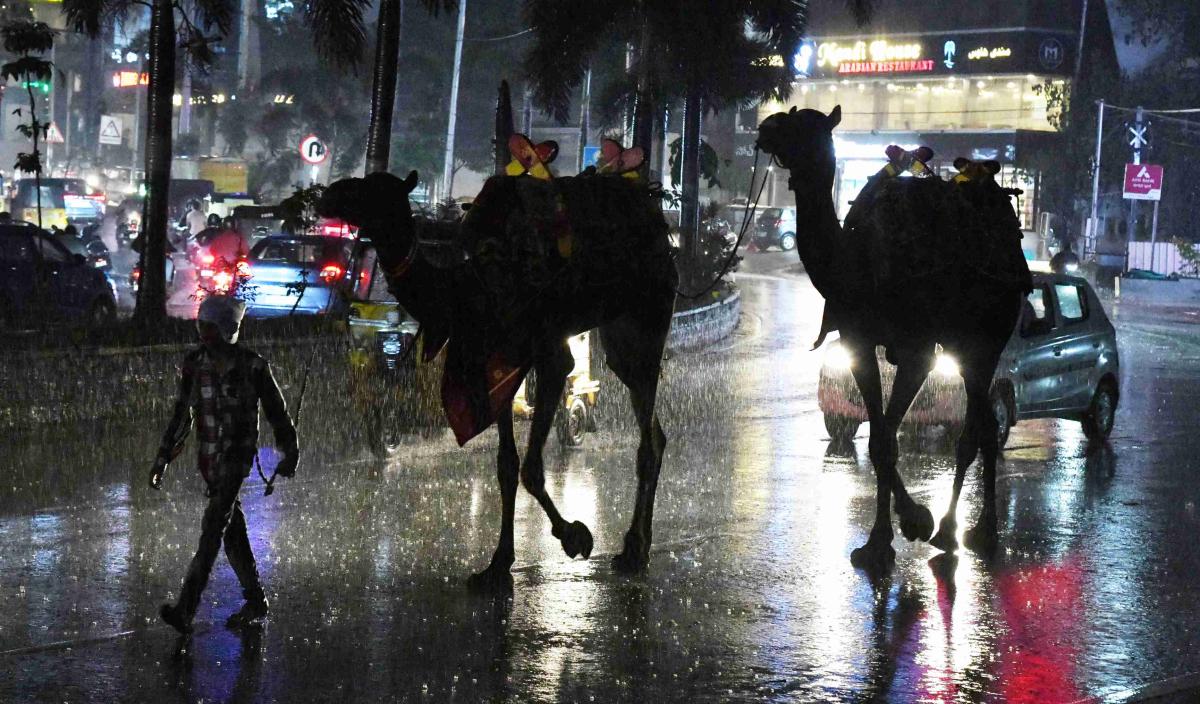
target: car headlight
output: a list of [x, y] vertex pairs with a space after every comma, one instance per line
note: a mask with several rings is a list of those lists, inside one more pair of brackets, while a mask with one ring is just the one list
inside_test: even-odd
[[960, 376], [960, 369], [959, 365], [954, 357], [948, 354], [938, 354], [935, 362], [934, 371], [938, 374], [944, 376]]
[[853, 360], [848, 350], [842, 345], [838, 343], [833, 343], [826, 354], [825, 363], [829, 368], [839, 370], [847, 370], [851, 368]]

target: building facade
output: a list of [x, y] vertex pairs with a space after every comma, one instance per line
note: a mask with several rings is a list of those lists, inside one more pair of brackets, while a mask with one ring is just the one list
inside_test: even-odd
[[[1051, 97], [1068, 90], [1078, 70], [1118, 71], [1111, 32], [1103, 3], [1090, 3], [1086, 43], [1107, 46], [1107, 52], [1086, 52], [1088, 66], [1078, 61], [1081, 3], [1011, 2], [999, 7], [975, 7], [956, 2], [882, 3], [871, 26], [857, 27], [840, 0], [812, 2], [808, 36], [793, 57], [771, 57], [789, 63], [796, 77], [789, 99], [761, 105], [739, 115], [737, 157], [746, 169], [753, 157], [754, 126], [770, 114], [795, 107], [829, 111], [840, 104], [844, 118], [834, 134], [838, 159], [835, 198], [841, 217], [868, 178], [885, 163], [884, 148], [893, 143], [910, 149], [923, 145], [935, 150], [934, 169], [948, 175], [956, 157], [1000, 162], [1002, 183], [1026, 191], [1017, 206], [1025, 228], [1036, 227], [1039, 173], [1022, 162], [1032, 151], [1054, 149], [1056, 103]], [[772, 167], [763, 199], [771, 205], [792, 206], [786, 174]]]

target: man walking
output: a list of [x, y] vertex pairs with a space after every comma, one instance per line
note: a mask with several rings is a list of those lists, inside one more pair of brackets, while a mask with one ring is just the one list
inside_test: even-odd
[[296, 432], [268, 363], [261, 356], [236, 344], [246, 304], [229, 296], [211, 296], [203, 300], [196, 323], [201, 344], [184, 357], [175, 411], [150, 474], [150, 487], [159, 490], [167, 465], [179, 455], [195, 418], [199, 447], [198, 467], [207, 485], [208, 504], [202, 518], [199, 546], [185, 577], [177, 605], [164, 604], [159, 611], [163, 620], [181, 633], [189, 633], [214, 562], [223, 542], [226, 555], [241, 585], [246, 604], [225, 623], [230, 628], [251, 624], [266, 616], [270, 608], [261, 585], [238, 495], [243, 480], [248, 476], [257, 451], [259, 404], [274, 431], [276, 445], [284, 454], [276, 469], [278, 476], [294, 477], [299, 455]]

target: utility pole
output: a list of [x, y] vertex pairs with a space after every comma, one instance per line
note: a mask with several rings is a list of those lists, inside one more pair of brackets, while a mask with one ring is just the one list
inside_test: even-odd
[[[1129, 128], [1132, 136], [1130, 143], [1132, 150], [1132, 160], [1135, 165], [1141, 165], [1143, 148], [1147, 143], [1146, 132], [1148, 127], [1144, 122], [1144, 109], [1139, 105], [1136, 110], [1134, 124]], [[1127, 241], [1126, 264], [1125, 268], [1128, 272], [1129, 255], [1128, 257], [1129, 248], [1136, 238], [1136, 231], [1138, 223], [1139, 200], [1131, 200], [1127, 224]]]
[[1096, 250], [1098, 219], [1098, 201], [1104, 114], [1105, 104], [1103, 98], [1098, 103], [1098, 111], [1096, 149], [1093, 166], [1093, 182], [1090, 217], [1085, 228], [1085, 234], [1084, 255], [1095, 254]]
[[459, 0], [459, 6], [451, 93], [442, 183], [445, 190], [445, 199], [452, 198], [452, 188], [456, 118], [458, 93], [459, 87], [467, 5], [467, 0]]

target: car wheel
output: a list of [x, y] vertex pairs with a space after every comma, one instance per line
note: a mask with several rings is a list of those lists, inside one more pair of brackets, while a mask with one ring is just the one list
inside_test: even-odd
[[90, 326], [97, 327], [110, 324], [115, 320], [116, 314], [116, 309], [113, 301], [102, 297], [93, 302], [89, 310], [87, 318], [87, 322]]
[[779, 246], [782, 251], [790, 251], [796, 248], [796, 237], [794, 233], [788, 232], [781, 235], [778, 242]]
[[994, 390], [991, 395], [991, 402], [992, 410], [998, 424], [997, 429], [997, 449], [1003, 450], [1008, 440], [1012, 424], [1012, 420], [1011, 407], [1005, 394], [999, 390]]
[[1087, 410], [1082, 420], [1083, 430], [1088, 439], [1094, 441], [1103, 441], [1108, 437], [1112, 430], [1114, 424], [1117, 401], [1116, 391], [1110, 384], [1104, 383], [1097, 389]]
[[826, 429], [833, 441], [843, 443], [851, 443], [861, 424], [861, 420], [828, 414], [824, 414], [824, 421]]
[[585, 402], [580, 398], [574, 398], [569, 405], [558, 414], [557, 433], [560, 444], [566, 447], [577, 447], [583, 444], [588, 421], [588, 410]]

